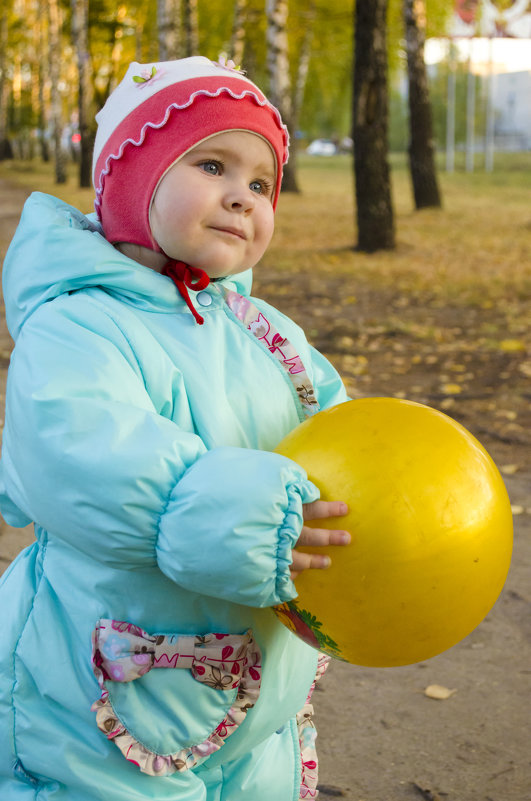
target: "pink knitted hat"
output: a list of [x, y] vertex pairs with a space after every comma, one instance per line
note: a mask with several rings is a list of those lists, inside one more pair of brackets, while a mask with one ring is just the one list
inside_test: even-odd
[[230, 130], [250, 131], [264, 138], [272, 148], [276, 162], [276, 185], [273, 200], [275, 208], [280, 190], [283, 164], [288, 160], [288, 133], [277, 110], [254, 84], [238, 71], [202, 57], [193, 57], [180, 60], [144, 65], [134, 62], [130, 65], [125, 76], [96, 117], [98, 124], [93, 160], [93, 179], [96, 192], [95, 206], [106, 237], [111, 243], [128, 242], [161, 251], [152, 236], [149, 223], [149, 211], [152, 198], [161, 178], [172, 164], [191, 148], [212, 135]]

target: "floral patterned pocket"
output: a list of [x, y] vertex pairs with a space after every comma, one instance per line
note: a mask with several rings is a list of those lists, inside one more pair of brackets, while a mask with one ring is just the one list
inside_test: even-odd
[[[244, 720], [247, 713], [255, 704], [259, 694], [261, 679], [261, 653], [250, 631], [243, 635], [211, 634], [192, 636], [166, 635], [152, 635], [131, 623], [101, 618], [94, 629], [92, 663], [94, 673], [102, 690], [101, 698], [93, 704], [97, 725], [106, 736], [115, 743], [125, 757], [147, 774], [159, 776], [190, 769], [221, 748], [226, 740]], [[204, 739], [192, 745], [185, 745], [172, 753], [166, 754], [157, 753], [140, 740], [124, 722], [124, 715], [119, 715], [112, 702], [109, 682], [121, 684], [139, 679], [155, 669], [185, 669], [196, 681], [229, 699], [218, 702], [223, 718]]]

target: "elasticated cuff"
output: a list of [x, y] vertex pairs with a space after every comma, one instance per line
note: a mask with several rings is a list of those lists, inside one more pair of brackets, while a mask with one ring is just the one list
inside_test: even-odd
[[292, 560], [292, 551], [295, 546], [300, 535], [303, 523], [302, 505], [319, 499], [320, 495], [319, 490], [309, 480], [296, 484], [292, 484], [287, 489], [288, 505], [283, 524], [279, 530], [279, 540], [277, 554], [277, 570], [276, 593], [281, 603], [292, 599], [298, 594], [290, 575]]

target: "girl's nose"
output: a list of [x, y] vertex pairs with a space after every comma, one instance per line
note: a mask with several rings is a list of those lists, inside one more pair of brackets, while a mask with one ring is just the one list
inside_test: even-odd
[[235, 187], [228, 190], [225, 195], [224, 202], [225, 207], [232, 211], [242, 213], [249, 213], [254, 209], [256, 198], [254, 194], [249, 187], [245, 186], [246, 187]]

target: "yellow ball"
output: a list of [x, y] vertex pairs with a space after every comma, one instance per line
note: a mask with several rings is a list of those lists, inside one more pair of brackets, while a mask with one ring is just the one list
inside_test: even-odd
[[421, 404], [389, 398], [369, 398], [351, 401], [315, 415], [292, 431], [275, 450], [300, 464], [320, 490], [322, 500], [344, 500], [349, 506], [349, 516], [313, 522], [316, 527], [345, 528], [353, 534], [350, 546], [301, 549], [310, 552], [328, 553], [333, 560], [329, 570], [305, 570], [296, 580], [298, 598], [274, 609], [281, 621], [307, 642], [330, 655], [356, 664], [375, 667], [399, 666], [425, 660], [457, 644], [481, 622], [498, 598], [509, 570], [512, 547], [512, 514], [503, 480], [488, 453], [466, 429], [444, 414]]

